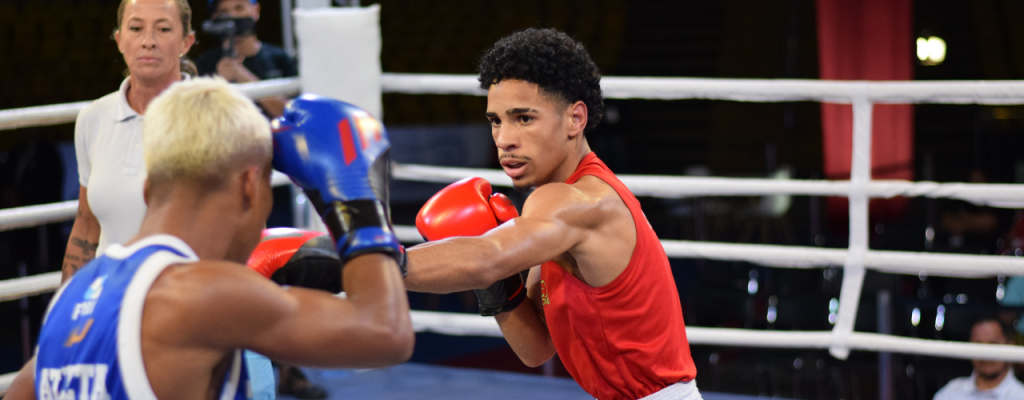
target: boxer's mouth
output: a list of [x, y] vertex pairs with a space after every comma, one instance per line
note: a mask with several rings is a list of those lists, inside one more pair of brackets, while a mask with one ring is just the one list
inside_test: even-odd
[[519, 177], [523, 175], [526, 163], [526, 161], [517, 159], [509, 158], [501, 160], [500, 164], [508, 176], [514, 179]]

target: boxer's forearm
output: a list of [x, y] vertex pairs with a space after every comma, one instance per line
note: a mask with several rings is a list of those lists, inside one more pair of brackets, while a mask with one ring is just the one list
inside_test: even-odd
[[478, 237], [456, 237], [420, 245], [409, 250], [408, 274], [405, 280], [409, 290], [438, 293], [447, 293], [472, 289], [482, 289], [513, 274], [550, 260], [567, 251], [579, 241], [580, 230], [563, 223], [520, 217], [506, 223]]
[[381, 254], [368, 254], [356, 257], [347, 263], [343, 270], [343, 287], [348, 301], [354, 303], [362, 316], [361, 321], [365, 323], [366, 329], [377, 332], [366, 339], [364, 347], [376, 349], [373, 361], [381, 362], [380, 366], [396, 364], [405, 361], [411, 356], [414, 340], [414, 335], [409, 314], [409, 305], [401, 275], [395, 262], [391, 257]]
[[535, 367], [539, 366], [553, 357], [555, 350], [545, 323], [538, 317], [533, 301], [524, 301], [514, 310], [497, 314], [495, 318], [505, 338], [520, 359], [529, 367]]
[[496, 263], [501, 254], [500, 248], [489, 240], [476, 237], [458, 237], [435, 242], [425, 243], [408, 250], [408, 271], [405, 281], [406, 288], [411, 291], [437, 293], [447, 293], [484, 288], [517, 271], [511, 271], [507, 276]]

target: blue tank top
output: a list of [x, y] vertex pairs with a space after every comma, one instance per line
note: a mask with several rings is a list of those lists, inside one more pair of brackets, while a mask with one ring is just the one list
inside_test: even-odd
[[[41, 329], [36, 357], [35, 384], [37, 398], [43, 400], [71, 399], [156, 400], [143, 364], [141, 348], [141, 322], [145, 298], [154, 281], [170, 265], [199, 261], [190, 247], [178, 238], [168, 235], [157, 235], [143, 239], [128, 247], [112, 245], [105, 252], [80, 270], [57, 293], [51, 303]], [[249, 380], [241, 350], [236, 350], [224, 380], [219, 400], [241, 400], [251, 398]]]

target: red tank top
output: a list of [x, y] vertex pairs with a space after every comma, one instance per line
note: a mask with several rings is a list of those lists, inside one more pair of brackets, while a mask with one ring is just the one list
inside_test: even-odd
[[680, 302], [668, 260], [658, 238], [644, 215], [636, 198], [594, 153], [589, 153], [580, 163], [575, 172], [565, 183], [573, 184], [585, 175], [595, 176], [613, 187], [631, 212], [636, 228], [636, 244], [629, 262], [624, 271], [609, 284], [596, 288], [589, 286], [552, 261], [542, 264], [542, 302], [549, 332], [558, 355], [568, 371], [584, 390], [598, 399], [639, 399], [677, 382], [695, 379], [696, 369], [691, 357]]

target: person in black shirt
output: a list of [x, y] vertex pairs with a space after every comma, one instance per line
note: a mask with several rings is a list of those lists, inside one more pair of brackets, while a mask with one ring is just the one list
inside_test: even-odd
[[[295, 60], [279, 47], [262, 42], [254, 35], [235, 37], [235, 47], [237, 54], [234, 58], [226, 55], [220, 46], [206, 51], [195, 60], [199, 75], [218, 75], [233, 83], [253, 82], [268, 79], [298, 76]], [[250, 18], [258, 22], [260, 15], [260, 4], [255, 0], [208, 0], [208, 9], [212, 12], [211, 18]], [[261, 98], [258, 103], [267, 115], [273, 118], [281, 115], [287, 100], [282, 97]]]
[[[202, 53], [195, 61], [198, 73], [203, 76], [218, 75], [233, 83], [244, 83], [277, 78], [298, 76], [296, 61], [279, 47], [260, 41], [255, 34], [235, 37], [234, 47], [237, 54], [233, 57], [225, 54], [221, 45]], [[322, 399], [328, 397], [325, 389], [309, 381], [298, 368], [277, 363], [279, 371], [278, 380], [278, 392], [302, 399]], [[260, 4], [255, 0], [207, 0], [211, 18], [250, 18], [254, 21], [258, 21], [260, 16]], [[291, 191], [286, 187], [276, 187], [274, 191], [274, 208], [267, 222], [267, 227], [284, 226], [292, 226]], [[258, 99], [258, 104], [267, 116], [274, 118], [281, 116], [288, 99], [280, 96]]]

